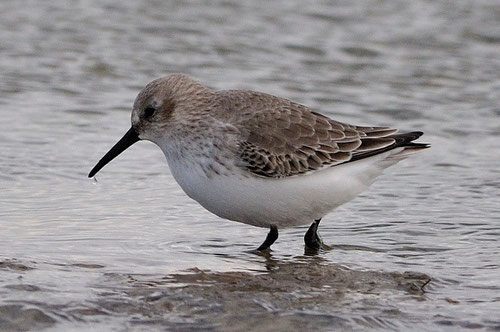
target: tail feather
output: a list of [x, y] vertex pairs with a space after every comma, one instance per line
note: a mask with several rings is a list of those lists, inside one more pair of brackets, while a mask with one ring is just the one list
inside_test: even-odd
[[412, 133], [398, 134], [387, 136], [394, 139], [394, 143], [388, 146], [370, 151], [361, 152], [355, 155], [347, 162], [334, 166], [339, 168], [346, 178], [355, 178], [360, 188], [366, 188], [373, 183], [376, 177], [382, 174], [385, 169], [393, 165], [406, 158], [410, 155], [421, 151], [431, 146], [425, 143], [414, 143], [413, 141], [419, 138], [423, 132], [410, 132]]
[[352, 162], [358, 160], [366, 158], [386, 152], [395, 149], [400, 148], [404, 148], [403, 150], [392, 155], [391, 157], [399, 160], [404, 158], [408, 155], [416, 153], [422, 150], [430, 147], [430, 144], [424, 143], [418, 143], [412, 142], [422, 136], [424, 132], [416, 131], [412, 132], [387, 136], [387, 138], [391, 138], [394, 139], [394, 143], [390, 145], [383, 148], [370, 151], [362, 152], [353, 155], [351, 159], [347, 162]]

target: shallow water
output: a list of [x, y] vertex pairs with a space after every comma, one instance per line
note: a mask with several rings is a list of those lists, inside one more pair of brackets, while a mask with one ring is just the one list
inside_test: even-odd
[[[137, 331], [155, 329], [280, 330], [327, 329], [361, 330], [368, 328], [408, 330], [500, 329], [500, 176], [498, 139], [500, 131], [500, 6], [493, 1], [412, 1], [310, 2], [288, 1], [202, 4], [188, 1], [159, 1], [137, 2], [85, 1], [70, 5], [65, 2], [0, 2], [0, 115], [0, 330], [52, 329], [61, 331], [98, 329]], [[269, 257], [248, 253], [262, 242], [268, 231], [216, 218], [185, 196], [171, 176], [161, 151], [150, 143], [138, 143], [99, 173], [96, 182], [85, 177], [94, 164], [128, 129], [131, 104], [143, 84], [167, 72], [186, 72], [215, 88], [248, 88], [287, 97], [347, 123], [385, 125], [426, 132], [422, 141], [432, 142], [432, 148], [388, 170], [366, 193], [322, 219], [321, 237], [335, 248], [315, 256], [304, 255], [303, 241], [304, 227], [283, 230]]]

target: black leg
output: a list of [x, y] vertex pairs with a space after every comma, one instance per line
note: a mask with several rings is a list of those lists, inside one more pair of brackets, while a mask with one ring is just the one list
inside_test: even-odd
[[272, 225], [270, 226], [270, 230], [265, 240], [257, 250], [259, 251], [263, 251], [267, 249], [277, 240], [278, 236], [278, 229], [276, 226]]
[[314, 249], [319, 249], [323, 247], [323, 245], [322, 241], [317, 232], [319, 224], [321, 220], [321, 218], [312, 223], [311, 225], [306, 233], [304, 237], [305, 244], [307, 248]]

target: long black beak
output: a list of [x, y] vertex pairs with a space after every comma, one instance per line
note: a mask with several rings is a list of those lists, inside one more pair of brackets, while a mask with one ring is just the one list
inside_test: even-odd
[[140, 140], [136, 131], [135, 131], [133, 127], [128, 130], [128, 131], [105, 155], [93, 168], [88, 175], [89, 178], [91, 178], [100, 170], [107, 164], [133, 144]]

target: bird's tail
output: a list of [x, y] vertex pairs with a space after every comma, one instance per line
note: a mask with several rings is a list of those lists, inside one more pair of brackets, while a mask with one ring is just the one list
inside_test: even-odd
[[389, 156], [388, 159], [395, 159], [400, 160], [405, 158], [411, 155], [419, 152], [430, 147], [430, 144], [426, 143], [418, 143], [412, 142], [422, 136], [424, 132], [409, 132], [411, 133], [397, 134], [388, 136], [396, 140], [394, 144], [388, 147], [387, 146], [388, 150], [396, 149], [402, 146], [402, 150]]

